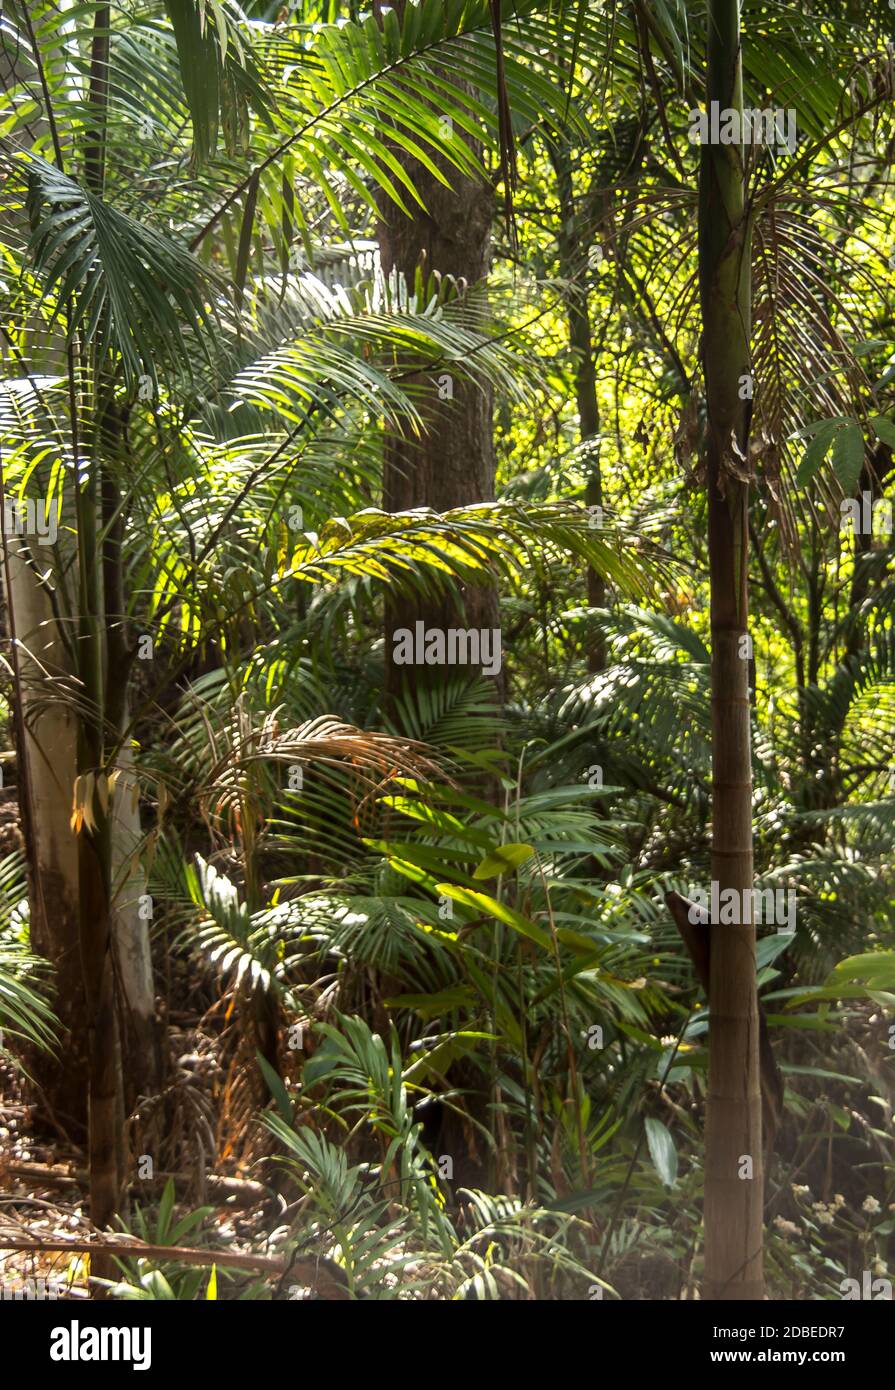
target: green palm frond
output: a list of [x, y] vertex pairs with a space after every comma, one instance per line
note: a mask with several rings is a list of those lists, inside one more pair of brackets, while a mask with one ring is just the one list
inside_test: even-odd
[[[412, 292], [400, 276], [387, 281], [377, 275], [351, 291], [342, 287], [331, 289], [307, 273], [289, 284], [272, 304], [266, 291], [247, 307], [246, 314], [258, 324], [249, 341], [255, 358], [238, 370], [229, 392], [234, 400], [274, 410], [294, 425], [307, 419], [310, 407], [328, 412], [351, 401], [419, 433], [423, 421], [414, 401], [435, 389], [439, 374], [451, 373], [500, 390], [510, 399], [519, 398], [528, 364], [504, 345], [501, 332], [480, 295], [460, 295], [449, 281], [418, 286]], [[278, 345], [264, 350], [264, 341]]]
[[622, 533], [608, 523], [601, 529], [592, 528], [586, 511], [560, 503], [535, 506], [483, 503], [439, 514], [425, 509], [389, 514], [371, 509], [348, 520], [329, 523], [312, 543], [294, 550], [287, 574], [313, 584], [336, 576], [342, 571], [370, 574], [390, 583], [412, 575], [420, 565], [457, 577], [473, 579], [492, 567], [509, 575], [521, 563], [535, 567], [552, 554], [571, 554], [588, 563], [628, 593], [652, 588], [654, 571], [623, 545]]
[[224, 874], [197, 855], [194, 864], [186, 867], [187, 885], [194, 902], [203, 914], [198, 923], [189, 925], [180, 936], [182, 944], [197, 951], [215, 970], [228, 989], [238, 990], [242, 985], [276, 998], [293, 1010], [298, 1009], [297, 980], [289, 977], [295, 972], [302, 936], [308, 925], [309, 914], [300, 912], [293, 903], [251, 914], [236, 885]]
[[118, 353], [130, 383], [144, 375], [157, 386], [160, 358], [167, 358], [189, 369], [197, 344], [200, 350], [211, 323], [209, 293], [221, 293], [213, 275], [168, 234], [121, 212], [38, 155], [11, 154], [6, 150], [1, 163], [13, 188], [22, 185], [30, 228], [30, 249], [35, 269], [64, 324], [68, 342], [94, 343], [101, 362]]
[[165, 8], [175, 35], [181, 77], [192, 123], [194, 159], [200, 166], [215, 153], [219, 130], [223, 133], [228, 153], [248, 144], [250, 110], [263, 121], [270, 122], [269, 107], [270, 95], [255, 56], [253, 44], [242, 13], [222, 0], [214, 0], [208, 5], [192, 0], [165, 0]]
[[51, 1051], [57, 1043], [59, 1025], [51, 1005], [51, 979], [47, 962], [32, 954], [27, 945], [27, 888], [24, 859], [18, 851], [0, 860], [0, 1057], [15, 1060], [7, 1045], [12, 1039], [44, 1051]]
[[201, 241], [254, 185], [271, 212], [270, 223], [297, 229], [310, 253], [308, 222], [299, 202], [283, 198], [280, 177], [285, 159], [291, 159], [316, 181], [339, 228], [349, 231], [343, 207], [345, 189], [375, 214], [377, 193], [383, 193], [406, 211], [421, 202], [399, 153], [410, 156], [444, 184], [454, 172], [482, 178], [484, 171], [471, 143], [477, 139], [509, 136], [499, 116], [503, 90], [520, 124], [536, 127], [545, 117], [560, 127], [572, 119], [586, 133], [584, 118], [569, 106], [568, 76], [550, 56], [547, 33], [561, 46], [570, 20], [564, 7], [543, 12], [526, 3], [502, 6], [504, 61], [499, 78], [495, 56], [491, 13], [486, 0], [425, 0], [405, 6], [400, 20], [396, 10], [384, 11], [381, 25], [375, 17], [312, 29], [277, 30], [255, 45], [271, 81], [276, 128], [262, 146], [265, 151], [249, 176], [230, 192], [195, 235]]
[[411, 684], [395, 700], [396, 723], [408, 736], [450, 753], [473, 753], [498, 746], [507, 724], [495, 703], [492, 691], [483, 677], [470, 679], [460, 676], [446, 679], [434, 685]]

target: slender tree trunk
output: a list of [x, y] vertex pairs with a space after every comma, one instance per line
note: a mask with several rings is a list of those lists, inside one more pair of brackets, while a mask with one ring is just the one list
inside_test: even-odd
[[[112, 822], [107, 762], [107, 737], [119, 724], [123, 698], [113, 693], [109, 640], [109, 607], [119, 595], [108, 592], [110, 569], [121, 546], [107, 534], [101, 546], [96, 532], [108, 500], [101, 458], [119, 423], [93, 358], [94, 399], [89, 429], [85, 429], [86, 471], [75, 489], [78, 544], [78, 669], [82, 692], [82, 711], [79, 723], [78, 764], [80, 795], [92, 814], [78, 826], [81, 954], [87, 1005], [90, 1064], [88, 1157], [91, 1221], [100, 1229], [108, 1226], [119, 1209], [124, 1173], [123, 1131], [124, 1101], [119, 1024], [119, 991], [115, 966], [112, 903]], [[85, 134], [85, 183], [99, 197], [104, 187], [106, 116], [110, 62], [110, 8], [104, 4], [95, 13], [91, 54], [89, 106], [92, 119]], [[74, 454], [78, 456], [79, 409], [73, 383], [71, 389]], [[124, 617], [120, 607], [111, 611], [115, 633], [120, 635]], [[95, 1274], [107, 1278], [113, 1270], [106, 1258]], [[69, 351], [70, 375], [76, 357]]]
[[149, 917], [140, 909], [147, 896], [147, 884], [140, 857], [143, 839], [138, 800], [138, 786], [130, 744], [125, 740], [118, 762], [119, 777], [111, 805], [112, 930], [114, 946], [114, 961], [121, 989], [121, 1035], [123, 1058], [124, 1105], [128, 1113], [140, 1097], [155, 1093], [162, 1079], [162, 1053], [160, 1031], [155, 1012], [154, 987], [149, 932]]
[[82, 688], [78, 741], [79, 804], [83, 807], [83, 817], [78, 825], [79, 913], [82, 968], [86, 998], [89, 1057], [88, 1147], [91, 1221], [100, 1229], [108, 1226], [117, 1212], [122, 1184], [121, 1147], [123, 1120], [120, 1041], [118, 1027], [111, 910], [111, 823], [106, 762], [104, 673], [106, 622], [97, 540], [99, 505], [99, 439], [87, 439], [88, 473], [77, 489], [76, 504], [78, 539], [78, 672]]
[[[84, 994], [79, 945], [77, 844], [70, 827], [72, 792], [76, 771], [77, 720], [73, 706], [63, 696], [71, 687], [72, 664], [70, 623], [71, 606], [64, 570], [73, 563], [73, 550], [66, 542], [60, 530], [55, 549], [32, 536], [5, 536], [3, 575], [15, 686], [13, 694], [17, 779], [29, 888], [29, 931], [32, 948], [52, 964], [54, 975], [54, 1008], [61, 1025], [61, 1046], [55, 1054], [37, 1053], [29, 1067], [51, 1121], [80, 1143], [86, 1134], [88, 1057]], [[64, 374], [67, 368], [59, 347], [47, 349], [45, 330], [39, 314], [33, 319], [33, 342], [40, 345], [37, 358], [26, 350], [16, 364], [22, 376], [10, 385], [24, 387], [28, 373]], [[13, 51], [0, 51], [0, 85], [5, 93], [33, 77], [33, 61], [20, 48]], [[36, 116], [30, 131], [33, 140], [50, 135], [45, 117]], [[33, 392], [29, 404], [39, 411], [39, 397]], [[9, 480], [4, 478], [4, 496], [11, 495]]]
[[[759, 1043], [752, 894], [753, 887], [748, 615], [748, 441], [751, 404], [741, 384], [750, 374], [750, 243], [741, 146], [705, 143], [702, 149], [699, 197], [699, 258], [707, 412], [706, 458], [708, 490], [712, 660], [712, 874], [721, 894], [732, 888], [743, 906], [742, 925], [711, 925], [710, 1054], [706, 1125], [705, 1204], [705, 1295], [711, 1299], [761, 1299], [763, 1191]], [[742, 81], [738, 0], [709, 0], [706, 101], [742, 113]]]
[[[585, 490], [586, 507], [602, 507], [603, 495], [599, 440], [600, 422], [596, 385], [596, 372], [586, 277], [587, 263], [578, 225], [570, 153], [569, 149], [551, 140], [548, 149], [556, 180], [560, 217], [558, 240], [560, 274], [567, 285], [565, 296], [570, 348], [574, 359], [574, 379], [580, 441], [586, 448], [587, 480]], [[588, 606], [603, 609], [606, 604], [606, 586], [604, 577], [588, 566], [587, 573]], [[591, 673], [601, 672], [606, 667], [606, 649], [603, 635], [597, 633], [588, 651], [588, 668]]]
[[[162, 1075], [161, 1036], [156, 1018], [148, 916], [141, 913], [141, 899], [145, 901], [146, 881], [140, 858], [142, 835], [139, 807], [139, 786], [135, 772], [132, 746], [125, 732], [129, 723], [129, 679], [134, 654], [129, 642], [124, 576], [124, 523], [120, 493], [113, 478], [107, 474], [103, 481], [101, 505], [103, 528], [102, 562], [104, 626], [104, 702], [107, 727], [123, 737], [116, 768], [119, 777], [110, 811], [111, 930], [114, 946], [114, 962], [120, 989], [121, 1037], [125, 1110], [131, 1111], [138, 1098], [157, 1091]], [[126, 414], [113, 407], [106, 411], [103, 429], [104, 442], [111, 454], [126, 457]]]

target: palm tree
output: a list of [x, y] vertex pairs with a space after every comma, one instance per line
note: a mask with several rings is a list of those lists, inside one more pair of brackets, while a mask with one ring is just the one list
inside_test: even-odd
[[[699, 275], [703, 328], [702, 347], [707, 409], [706, 442], [711, 600], [712, 702], [712, 877], [721, 894], [731, 888], [747, 908], [737, 925], [712, 924], [709, 996], [711, 1040], [706, 1122], [705, 1220], [707, 1294], [714, 1299], [761, 1299], [763, 1291], [762, 1266], [763, 1178], [753, 889], [748, 617], [749, 393], [740, 386], [751, 378], [751, 226], [747, 208], [742, 145], [705, 143], [702, 147], [699, 196]], [[742, 118], [743, 98], [739, 0], [711, 0], [708, 10], [706, 102]]]

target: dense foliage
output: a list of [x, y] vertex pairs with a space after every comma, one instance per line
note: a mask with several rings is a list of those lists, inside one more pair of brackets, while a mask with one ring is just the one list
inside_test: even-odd
[[[121, 1051], [118, 1201], [93, 1170], [92, 1217], [150, 1243], [212, 1251], [206, 1266], [132, 1255], [99, 1273], [121, 1297], [630, 1298], [695, 1298], [702, 1278], [707, 997], [666, 904], [666, 893], [696, 898], [712, 879], [712, 684], [706, 467], [705, 312], [700, 306], [699, 157], [691, 114], [705, 103], [707, 6], [671, 1], [408, 0], [389, 8], [326, 0], [283, 7], [198, 0], [4, 0], [2, 30], [0, 381], [8, 766], [22, 823], [0, 868], [0, 999], [10, 1174], [45, 1138], [52, 1057], [71, 1058], [72, 1002], [33, 921], [43, 894], [80, 902], [85, 998]], [[742, 146], [751, 249], [752, 358], [741, 479], [748, 483], [753, 838], [756, 886], [792, 905], [791, 921], [758, 927], [757, 986], [786, 1093], [764, 1179], [765, 1281], [770, 1297], [840, 1298], [844, 1278], [885, 1275], [895, 1220], [892, 1108], [895, 1103], [895, 661], [892, 509], [895, 393], [890, 272], [895, 18], [884, 6], [742, 4], [745, 104], [794, 114], [794, 141]], [[493, 400], [494, 494], [394, 509], [382, 491], [395, 439], [412, 469], [444, 416]], [[412, 281], [381, 264], [382, 225], [425, 218], [429, 189], [462, 199], [490, 184], [490, 271], [466, 277], [423, 260]], [[496, 665], [395, 667], [389, 613], [435, 625], [453, 596], [498, 590]], [[155, 1072], [128, 1079], [129, 1042], [108, 941], [149, 927]], [[42, 728], [71, 756], [74, 780], [57, 779], [60, 816], [78, 850], [53, 878], [36, 850]], [[242, 1215], [215, 1203], [210, 1177], [262, 1184]], [[81, 1170], [86, 1123], [57, 1116], [52, 1141]], [[226, 1264], [235, 1250], [258, 1254], [260, 1274]], [[16, 525], [27, 498], [38, 506], [32, 530]]]

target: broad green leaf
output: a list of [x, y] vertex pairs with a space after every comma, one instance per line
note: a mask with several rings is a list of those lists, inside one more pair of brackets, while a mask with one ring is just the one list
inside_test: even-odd
[[287, 1122], [291, 1123], [293, 1116], [293, 1106], [282, 1079], [260, 1052], [256, 1050], [256, 1056], [260, 1069], [277, 1107], [278, 1111]]
[[892, 448], [895, 448], [895, 424], [886, 417], [877, 415], [870, 418], [870, 422], [878, 438], [885, 444]]
[[473, 879], [487, 879], [512, 872], [534, 855], [535, 851], [530, 844], [511, 842], [494, 848], [481, 862], [473, 872]]
[[423, 1076], [428, 1075], [436, 1079], [442, 1078], [453, 1063], [475, 1051], [480, 1043], [499, 1041], [494, 1033], [467, 1030], [450, 1034], [437, 1043], [434, 1047], [423, 1052], [413, 1054], [413, 1059], [405, 1068], [403, 1078], [408, 1084], [417, 1084]]
[[851, 496], [860, 477], [864, 458], [864, 441], [861, 429], [856, 421], [850, 419], [839, 431], [833, 441], [831, 460], [833, 470], [846, 496]]
[[809, 482], [819, 470], [829, 450], [835, 436], [843, 423], [842, 417], [821, 422], [804, 452], [796, 477], [797, 486], [803, 486]]
[[756, 964], [758, 969], [762, 969], [770, 964], [791, 945], [791, 938], [783, 934], [775, 933], [770, 935], [759, 938], [756, 947]]
[[458, 1008], [471, 1006], [475, 999], [474, 992], [466, 986], [458, 985], [431, 994], [407, 993], [383, 999], [383, 1005], [388, 1008], [407, 1008], [412, 1009], [425, 1019], [437, 1017]]
[[866, 980], [869, 986], [883, 989], [895, 986], [895, 952], [891, 951], [861, 953], [837, 963], [827, 982], [829, 986], [841, 980]]
[[436, 887], [438, 892], [472, 909], [482, 915], [491, 916], [546, 949], [552, 949], [552, 941], [549, 933], [522, 914], [486, 894], [449, 884], [440, 884]]
[[649, 1116], [645, 1121], [646, 1136], [651, 1159], [664, 1185], [670, 1188], [675, 1186], [677, 1179], [677, 1154], [673, 1138], [667, 1127], [660, 1121]]

